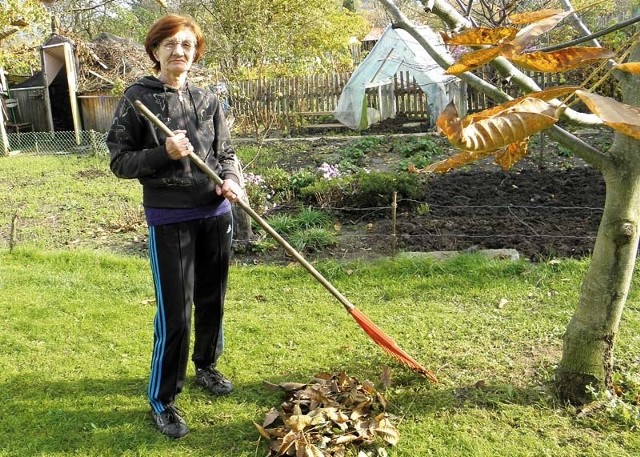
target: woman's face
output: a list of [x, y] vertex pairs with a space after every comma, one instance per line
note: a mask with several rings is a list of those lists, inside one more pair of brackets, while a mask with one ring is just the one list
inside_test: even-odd
[[172, 36], [164, 39], [155, 49], [154, 54], [160, 65], [161, 74], [176, 76], [187, 72], [191, 67], [195, 54], [197, 42], [194, 34], [191, 30], [183, 29]]

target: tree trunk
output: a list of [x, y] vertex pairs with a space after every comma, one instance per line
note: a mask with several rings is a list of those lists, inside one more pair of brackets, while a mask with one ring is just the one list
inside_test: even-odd
[[[583, 283], [579, 302], [565, 333], [562, 359], [556, 371], [556, 387], [560, 398], [574, 403], [583, 404], [591, 399], [587, 389], [590, 385], [598, 390], [609, 387], [612, 379], [614, 343], [632, 279], [638, 249], [640, 214], [640, 141], [621, 134], [616, 134], [614, 143], [609, 152], [609, 157], [602, 170], [606, 185], [606, 198], [603, 216], [599, 228], [589, 268]], [[622, 90], [624, 103], [636, 106], [640, 104], [640, 82], [637, 76], [617, 72]], [[640, 47], [636, 47], [629, 61], [637, 61], [640, 56]]]
[[[604, 171], [606, 194], [605, 206], [589, 268], [583, 283], [578, 305], [565, 333], [562, 359], [556, 371], [556, 387], [560, 398], [575, 403], [585, 403], [591, 399], [586, 387], [590, 385], [599, 390], [610, 386], [613, 366], [613, 352], [615, 339], [632, 278], [636, 257], [639, 236], [640, 208], [640, 162], [636, 157], [616, 163], [615, 169]], [[638, 155], [638, 142], [619, 134], [610, 152], [614, 155]]]

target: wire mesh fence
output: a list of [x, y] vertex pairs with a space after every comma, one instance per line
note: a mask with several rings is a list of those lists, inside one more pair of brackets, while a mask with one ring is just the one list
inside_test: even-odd
[[8, 150], [0, 144], [0, 153], [4, 150], [5, 154], [49, 155], [60, 154], [108, 154], [108, 151], [105, 140], [107, 134], [91, 130], [88, 131], [24, 132], [7, 134], [8, 144]]

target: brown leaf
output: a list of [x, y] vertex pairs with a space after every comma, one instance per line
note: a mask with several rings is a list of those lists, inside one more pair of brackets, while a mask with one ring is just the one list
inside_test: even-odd
[[523, 158], [528, 154], [528, 147], [529, 141], [527, 139], [522, 141], [510, 144], [505, 148], [498, 151], [495, 156], [495, 162], [505, 171], [509, 170], [512, 166]]
[[275, 422], [280, 416], [280, 415], [276, 408], [271, 408], [265, 417], [265, 418], [262, 425], [263, 427], [267, 427]]
[[443, 174], [460, 167], [466, 164], [474, 162], [492, 154], [492, 151], [479, 152], [469, 151], [463, 151], [448, 158], [431, 164], [423, 169], [422, 172], [429, 173], [434, 172]]
[[311, 424], [313, 418], [308, 415], [291, 415], [289, 418], [285, 419], [285, 424], [295, 432], [301, 432], [307, 427]]
[[316, 446], [312, 444], [308, 443], [304, 444], [303, 443], [300, 447], [302, 454], [299, 454], [303, 457], [325, 457], [325, 454]]
[[463, 128], [462, 122], [458, 116], [458, 112], [453, 100], [443, 110], [436, 121], [437, 128], [448, 138], [456, 138], [460, 136]]
[[314, 379], [326, 381], [332, 379], [333, 376], [334, 375], [328, 372], [319, 372], [314, 375]]
[[271, 440], [272, 437], [271, 436], [267, 430], [262, 426], [258, 424], [255, 422], [253, 422], [259, 433], [262, 437], [268, 440]]
[[293, 431], [291, 431], [281, 440], [281, 444], [278, 450], [278, 455], [282, 455], [286, 454], [294, 443], [301, 438], [299, 434]]
[[386, 442], [392, 446], [397, 444], [399, 440], [399, 432], [393, 425], [389, 419], [385, 414], [381, 414], [375, 418], [376, 424], [375, 430], [378, 435]]
[[[532, 98], [547, 101], [555, 99], [574, 92], [579, 89], [579, 86], [559, 86], [555, 87], [551, 87], [542, 91], [533, 92], [512, 100], [503, 103], [494, 107], [486, 109], [480, 112], [468, 115], [462, 121], [462, 125], [467, 125], [472, 122], [480, 119], [487, 118], [508, 110], [521, 103], [527, 98], [531, 99]], [[520, 111], [526, 111], [526, 109], [517, 109]]]
[[529, 43], [545, 33], [551, 30], [566, 17], [574, 11], [573, 10], [569, 11], [556, 13], [558, 14], [549, 15], [535, 22], [520, 30], [513, 41], [513, 45], [518, 52], [522, 51]]
[[342, 435], [335, 439], [335, 443], [338, 444], [343, 444], [350, 443], [356, 441], [360, 439], [358, 436], [350, 434], [344, 434], [346, 435]]
[[559, 119], [545, 114], [525, 112], [509, 112], [495, 117], [477, 121], [464, 128], [462, 138], [451, 143], [463, 150], [478, 152], [493, 151], [512, 143], [518, 142], [555, 124]]
[[29, 25], [29, 21], [28, 23], [24, 18], [20, 17], [11, 21], [10, 25], [12, 26], [19, 27], [25, 27]]
[[617, 131], [625, 135], [638, 139], [640, 139], [640, 109], [617, 101], [608, 97], [604, 97], [587, 91], [580, 90], [575, 92], [592, 112], [602, 119], [605, 124]]
[[509, 42], [513, 40], [518, 32], [518, 29], [510, 27], [502, 27], [492, 28], [478, 27], [464, 30], [464, 31], [451, 36], [441, 31], [441, 35], [445, 44], [460, 45], [484, 45], [499, 44], [505, 42]]
[[508, 47], [504, 46], [505, 52], [503, 55], [514, 64], [522, 68], [533, 71], [558, 73], [586, 66], [605, 59], [613, 58], [616, 55], [611, 51], [603, 48], [595, 47], [571, 47], [549, 52], [534, 52], [522, 54], [510, 51]]
[[335, 408], [327, 408], [326, 413], [326, 417], [328, 418], [342, 429], [345, 430], [349, 421], [349, 417], [342, 411]]
[[448, 68], [445, 74], [455, 75], [481, 67], [487, 63], [500, 55], [503, 51], [501, 46], [493, 47], [480, 49], [464, 54], [451, 65]]
[[513, 14], [508, 16], [509, 21], [513, 24], [518, 25], [530, 23], [539, 21], [546, 18], [563, 12], [563, 10], [557, 9], [543, 9], [538, 11], [519, 13]]
[[640, 74], [640, 62], [626, 62], [628, 63], [619, 64], [615, 65], [615, 69], [627, 72], [633, 74]]
[[271, 390], [290, 392], [292, 392], [303, 388], [308, 384], [291, 382], [286, 382], [278, 384], [271, 383], [267, 381], [263, 381], [263, 385], [264, 385]]

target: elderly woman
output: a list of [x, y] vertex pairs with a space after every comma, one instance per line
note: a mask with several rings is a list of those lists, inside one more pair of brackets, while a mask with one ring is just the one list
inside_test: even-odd
[[[174, 438], [185, 436], [189, 430], [174, 402], [185, 382], [189, 354], [192, 307], [194, 311], [195, 337], [192, 359], [196, 371], [195, 382], [215, 395], [229, 394], [234, 387], [215, 367], [223, 345], [222, 320], [232, 236], [232, 215], [230, 203], [243, 196], [234, 164], [235, 155], [221, 105], [215, 95], [190, 83], [187, 72], [203, 56], [204, 39], [200, 28], [190, 17], [172, 14], [163, 17], [154, 23], [146, 35], [145, 48], [158, 75], [144, 77], [127, 88], [117, 108], [107, 140], [111, 156], [110, 169], [119, 178], [136, 178], [142, 184], [144, 209], [149, 230], [149, 253], [157, 303], [148, 395], [153, 421], [160, 432]], [[168, 137], [137, 112], [133, 104], [136, 99], [140, 101], [176, 134]], [[216, 186], [198, 167], [190, 165], [189, 152], [196, 154], [223, 178], [224, 185]]]

